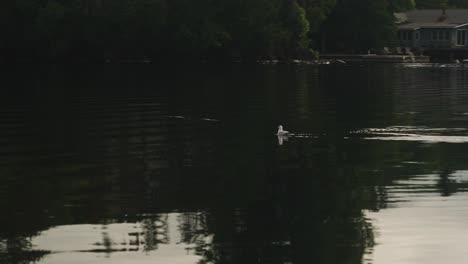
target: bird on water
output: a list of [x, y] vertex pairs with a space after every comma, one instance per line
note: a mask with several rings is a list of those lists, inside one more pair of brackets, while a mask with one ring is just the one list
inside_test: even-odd
[[286, 135], [290, 134], [290, 132], [285, 130], [283, 130], [283, 126], [281, 125], [279, 125], [278, 128], [277, 134], [275, 135], [280, 136], [288, 136]]

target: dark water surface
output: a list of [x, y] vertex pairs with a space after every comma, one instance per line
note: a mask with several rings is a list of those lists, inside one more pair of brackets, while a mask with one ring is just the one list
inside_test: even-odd
[[[407, 65], [351, 65], [335, 67], [287, 66], [178, 67], [163, 69], [150, 66], [78, 66], [74, 67], [44, 66], [16, 67], [3, 71], [0, 93], [0, 263], [136, 263], [214, 264], [235, 263], [377, 263], [465, 263], [468, 231], [468, 69], [450, 65], [411, 64]], [[273, 136], [279, 123], [297, 135], [287, 138]]]

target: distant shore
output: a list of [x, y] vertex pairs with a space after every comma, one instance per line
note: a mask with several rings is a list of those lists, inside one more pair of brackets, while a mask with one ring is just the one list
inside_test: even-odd
[[139, 59], [116, 59], [94, 60], [37, 60], [33, 59], [9, 60], [0, 60], [0, 64], [9, 64], [14, 63], [25, 64], [86, 64], [135, 64], [142, 65], [146, 64], [161, 65], [180, 65], [203, 64], [261, 64], [265, 65], [284, 64], [318, 65], [340, 64], [368, 62], [377, 63], [427, 63], [431, 62], [431, 58], [429, 56], [401, 54], [390, 54], [386, 55], [374, 54], [324, 54], [315, 59], [308, 58], [286, 59], [262, 59], [250, 60], [244, 59], [222, 60], [213, 60], [209, 59], [205, 60], [191, 60], [177, 59], [169, 61], [163, 60], [155, 60], [147, 58]]
[[319, 57], [323, 60], [330, 60], [332, 61], [336, 60], [340, 60], [346, 62], [372, 62], [393, 63], [426, 63], [430, 62], [430, 56], [403, 54], [387, 54], [383, 55], [377, 54], [324, 54]]

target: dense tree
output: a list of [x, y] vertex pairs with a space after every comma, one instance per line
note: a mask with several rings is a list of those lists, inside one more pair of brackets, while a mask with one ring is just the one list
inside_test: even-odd
[[466, 0], [448, 0], [448, 6], [451, 7], [464, 8], [468, 8], [468, 1]]
[[446, 0], [417, 0], [416, 3], [416, 7], [419, 9], [437, 9], [442, 8], [442, 7], [447, 5], [448, 1]]
[[211, 0], [190, 1], [186, 0], [112, 0], [40, 0], [12, 0], [1, 9], [0, 28], [6, 34], [0, 43], [1, 54], [11, 54], [14, 60], [21, 58], [35, 59], [128, 60], [182, 58], [195, 59], [218, 57], [230, 58], [235, 57], [246, 58], [299, 56], [308, 50], [308, 39], [309, 23], [304, 8], [295, 0], [252, 0], [248, 1], [228, 0], [222, 2]]
[[322, 23], [328, 16], [336, 4], [336, 0], [301, 0], [297, 2], [299, 2], [300, 6], [304, 8], [310, 26], [311, 32], [318, 32], [319, 28]]
[[364, 0], [360, 1], [346, 0], [339, 0], [336, 7], [327, 20], [322, 32], [322, 36], [327, 42], [327, 46], [333, 50], [337, 50], [349, 52], [360, 52], [365, 51], [371, 48], [376, 48], [391, 45], [394, 38], [395, 31], [394, 18], [387, 0]]
[[399, 12], [414, 9], [416, 5], [415, 0], [389, 0], [390, 10], [393, 12]]
[[416, 7], [420, 9], [437, 9], [445, 7], [452, 8], [468, 8], [468, 0], [416, 0]]
[[393, 13], [417, 8], [468, 7], [468, 0], [251, 0], [227, 0], [223, 1], [207, 0], [194, 1], [184, 0], [19, 0], [13, 0], [3, 5], [0, 11], [0, 29], [4, 34], [0, 41], [0, 60], [74, 60], [121, 61], [150, 60], [154, 61], [180, 59], [193, 61], [219, 59], [249, 59], [306, 57], [311, 55], [310, 50], [325, 48], [331, 51], [360, 52], [391, 45], [395, 37]]

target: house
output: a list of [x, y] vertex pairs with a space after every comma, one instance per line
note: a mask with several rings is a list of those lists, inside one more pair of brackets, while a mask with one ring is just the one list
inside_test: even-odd
[[427, 9], [425, 10], [414, 10], [403, 13], [397, 13], [395, 14], [398, 31], [398, 38], [400, 43], [399, 47], [406, 47], [414, 49], [425, 49], [438, 48], [448, 49], [468, 48], [467, 32], [468, 28], [468, 9], [443, 9], [441, 10]]

